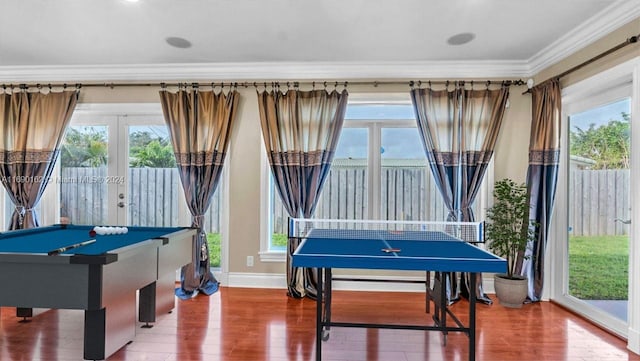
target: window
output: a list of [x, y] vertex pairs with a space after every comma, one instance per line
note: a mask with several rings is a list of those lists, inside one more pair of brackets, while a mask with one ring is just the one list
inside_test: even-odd
[[[404, 99], [385, 102], [349, 101], [344, 124], [329, 175], [324, 185], [314, 218], [329, 219], [433, 220], [446, 221], [447, 212], [427, 164], [424, 150], [416, 125], [412, 106], [407, 94]], [[282, 260], [282, 258], [268, 256], [269, 253], [285, 252], [288, 215], [282, 204], [273, 183], [265, 156], [265, 168], [269, 175], [269, 205], [268, 234], [262, 244], [262, 260]], [[481, 218], [480, 206], [484, 201], [474, 203], [474, 213]], [[485, 186], [478, 199], [486, 197], [487, 191]]]

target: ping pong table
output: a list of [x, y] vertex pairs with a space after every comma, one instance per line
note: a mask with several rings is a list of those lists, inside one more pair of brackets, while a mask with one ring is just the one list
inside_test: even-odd
[[[443, 332], [445, 343], [447, 332], [464, 332], [469, 338], [469, 360], [475, 360], [476, 326], [476, 299], [475, 292], [469, 292], [469, 319], [466, 327], [447, 307], [444, 288], [439, 284], [439, 280], [434, 280], [434, 287], [430, 291], [434, 297], [434, 326], [335, 322], [331, 321], [332, 268], [359, 269], [374, 269], [447, 272], [470, 272], [470, 290], [475, 289], [477, 272], [505, 273], [507, 264], [504, 259], [455, 237], [450, 236], [440, 231], [402, 231], [362, 229], [358, 230], [324, 229], [311, 229], [292, 256], [292, 266], [297, 267], [317, 268], [318, 272], [318, 285], [316, 317], [316, 360], [321, 360], [322, 342], [328, 340], [330, 327], [352, 327], [421, 330]], [[447, 313], [454, 322], [456, 326], [447, 326]]]

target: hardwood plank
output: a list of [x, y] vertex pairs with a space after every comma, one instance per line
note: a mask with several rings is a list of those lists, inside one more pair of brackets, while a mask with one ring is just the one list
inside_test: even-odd
[[[287, 297], [284, 290], [234, 288], [222, 287], [219, 292], [209, 297], [201, 296], [185, 301], [177, 301], [177, 307], [171, 314], [161, 315], [152, 329], [138, 328], [135, 340], [111, 356], [108, 360], [220, 360], [224, 361], [249, 360], [313, 360], [315, 355], [315, 302], [309, 298], [300, 300]], [[540, 301], [517, 310], [505, 308], [496, 303], [492, 306], [478, 305], [478, 335], [477, 360], [527, 361], [564, 360], [599, 361], [619, 360], [640, 361], [640, 357], [626, 350], [626, 342], [602, 330], [585, 320], [552, 303]], [[373, 361], [466, 360], [468, 353], [466, 336], [450, 333], [444, 348], [440, 333], [416, 331], [342, 328], [333, 327], [328, 341], [323, 345], [323, 360], [333, 361], [362, 360]], [[82, 334], [83, 312], [70, 310], [50, 310], [36, 316], [29, 323], [19, 323], [13, 308], [2, 308], [0, 322], [0, 360], [79, 360], [82, 356]], [[424, 313], [423, 295], [418, 293], [398, 293], [334, 291], [333, 319], [337, 321], [352, 321], [409, 323], [430, 322], [430, 315]], [[466, 300], [451, 307], [464, 323], [468, 316]]]

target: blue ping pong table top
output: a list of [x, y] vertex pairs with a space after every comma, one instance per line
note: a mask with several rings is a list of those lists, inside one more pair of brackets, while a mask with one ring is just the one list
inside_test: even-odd
[[[442, 234], [432, 237], [439, 232], [419, 231], [400, 232], [369, 230], [338, 230], [314, 229], [302, 242], [293, 254], [293, 266], [298, 267], [376, 269], [403, 270], [423, 270], [447, 272], [481, 272], [506, 273], [506, 260], [475, 246], [453, 237], [443, 240], [429, 240], [443, 238]], [[386, 248], [400, 249], [400, 252], [384, 252]]]

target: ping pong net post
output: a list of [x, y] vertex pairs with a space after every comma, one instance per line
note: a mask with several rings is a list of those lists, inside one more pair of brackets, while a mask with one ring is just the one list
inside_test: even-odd
[[289, 218], [288, 236], [292, 238], [306, 238], [310, 237], [319, 238], [366, 239], [376, 238], [385, 239], [403, 239], [420, 241], [449, 240], [460, 240], [470, 243], [484, 243], [484, 222], [413, 221], [359, 220]]

